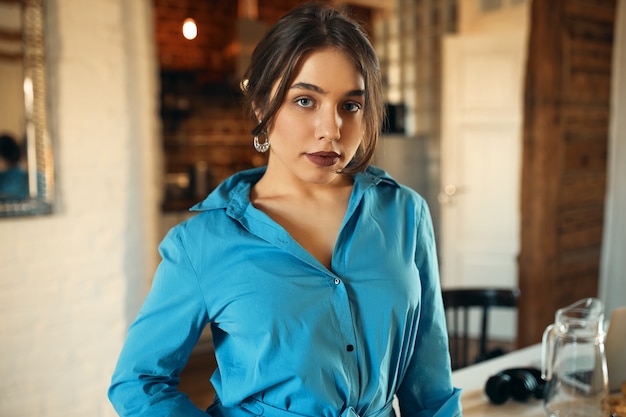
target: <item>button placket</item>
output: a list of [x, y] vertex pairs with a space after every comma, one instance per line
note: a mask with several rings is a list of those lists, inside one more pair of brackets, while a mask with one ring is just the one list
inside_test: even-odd
[[342, 357], [343, 369], [346, 378], [349, 383], [349, 387], [347, 395], [348, 403], [355, 402], [359, 399], [361, 371], [359, 369], [359, 356], [357, 352], [357, 341], [355, 323], [349, 293], [349, 278], [348, 282], [339, 275], [336, 275], [327, 281], [333, 288], [333, 303], [334, 307], [336, 324], [339, 331], [337, 335], [337, 349], [341, 349], [336, 353]]
[[[343, 306], [347, 309], [342, 309], [343, 314], [343, 320], [341, 320], [342, 325], [343, 329], [344, 335], [354, 335], [354, 328], [348, 323], [352, 323], [352, 315], [348, 296], [346, 287], [342, 285], [342, 280], [338, 277], [334, 277], [332, 282], [342, 295], [339, 297], [343, 299]], [[346, 352], [353, 352], [355, 349], [355, 345], [352, 343], [346, 343], [345, 348]]]

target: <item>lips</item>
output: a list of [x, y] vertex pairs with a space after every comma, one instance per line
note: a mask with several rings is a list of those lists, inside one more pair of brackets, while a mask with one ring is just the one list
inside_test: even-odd
[[339, 159], [340, 155], [334, 152], [317, 152], [313, 153], [309, 153], [305, 155], [310, 161], [319, 166], [331, 166], [337, 163]]

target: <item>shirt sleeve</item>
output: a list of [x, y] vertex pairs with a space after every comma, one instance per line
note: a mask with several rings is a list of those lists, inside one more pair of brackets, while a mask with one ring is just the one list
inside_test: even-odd
[[133, 324], [131, 325], [114, 372], [108, 394], [111, 402], [121, 417], [149, 416], [153, 417], [164, 416], [207, 417], [206, 413], [195, 407], [185, 394], [178, 390], [179, 376], [185, 365], [206, 324], [206, 306], [194, 271], [177, 228], [174, 228], [159, 246], [162, 260], [155, 274], [151, 289]]
[[418, 218], [415, 262], [418, 269], [422, 290], [417, 337], [413, 353], [407, 370], [397, 392], [398, 402], [402, 417], [451, 416], [461, 416], [460, 396], [461, 390], [453, 388], [451, 378], [451, 367], [448, 346], [448, 339], [441, 291], [435, 242], [431, 217], [426, 204], [422, 204]]

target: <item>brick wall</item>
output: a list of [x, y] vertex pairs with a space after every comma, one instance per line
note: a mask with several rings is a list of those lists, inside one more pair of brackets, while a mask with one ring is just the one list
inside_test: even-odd
[[149, 1], [101, 0], [56, 0], [47, 3], [47, 21], [50, 44], [49, 61], [53, 137], [56, 152], [58, 197], [55, 213], [49, 216], [0, 219], [0, 353], [0, 415], [14, 417], [75, 417], [116, 415], [106, 397], [106, 390], [130, 319], [135, 315], [157, 261], [158, 188], [161, 178], [157, 169], [159, 146], [157, 136], [156, 69], [152, 38], [152, 13]]
[[[209, 81], [220, 81], [234, 71], [235, 65], [234, 55], [225, 53], [235, 38], [235, 25], [237, 14], [237, 1], [154, 0], [155, 37], [158, 50], [160, 68], [167, 70], [201, 70]], [[181, 32], [183, 20], [190, 16], [197, 21], [198, 35], [195, 40], [188, 40], [183, 37]]]
[[[239, 51], [237, 41], [238, 1], [174, 0], [153, 0], [155, 24], [155, 37], [159, 54], [159, 64], [162, 69], [170, 71], [201, 71], [204, 82], [222, 82], [233, 77], [236, 67], [236, 55]], [[305, 2], [305, 0], [258, 0], [258, 19], [269, 26], [296, 5]], [[182, 22], [189, 17], [194, 18], [198, 27], [198, 37], [192, 40], [185, 39], [182, 35]]]

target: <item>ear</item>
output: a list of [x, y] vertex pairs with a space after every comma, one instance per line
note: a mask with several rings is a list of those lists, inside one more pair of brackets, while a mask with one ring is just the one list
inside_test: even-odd
[[252, 105], [254, 113], [256, 118], [259, 123], [262, 121], [262, 113], [261, 108], [262, 107], [258, 106], [257, 102], [253, 102]]

